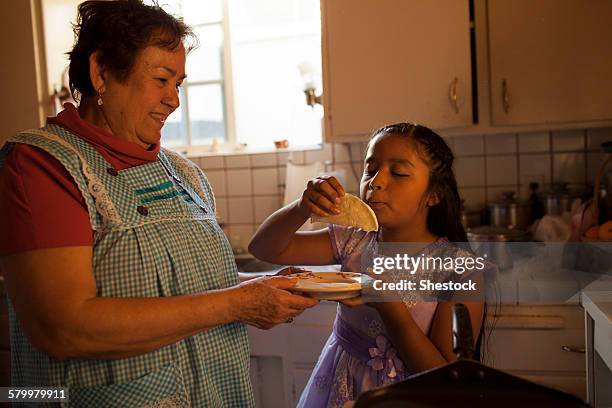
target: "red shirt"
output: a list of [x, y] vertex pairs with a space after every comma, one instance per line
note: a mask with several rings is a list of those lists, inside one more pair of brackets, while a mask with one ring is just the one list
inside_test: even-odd
[[[0, 171], [0, 242], [0, 255], [6, 255], [30, 250], [71, 246], [91, 246], [93, 241], [93, 233], [85, 202], [76, 184], [68, 172], [59, 161], [43, 150], [26, 144], [15, 144]], [[63, 110], [55, 117], [46, 119], [48, 124], [57, 124], [69, 130], [88, 142], [116, 169], [120, 170], [155, 161], [160, 148], [159, 143], [146, 150], [134, 143], [119, 139], [108, 132], [82, 119], [74, 105], [66, 103]]]

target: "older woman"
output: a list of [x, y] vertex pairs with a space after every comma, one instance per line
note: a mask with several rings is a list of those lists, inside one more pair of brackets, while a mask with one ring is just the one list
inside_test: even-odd
[[248, 376], [249, 356], [245, 323], [265, 328], [288, 321], [317, 302], [284, 291], [295, 283], [290, 279], [282, 277], [240, 283], [230, 246], [216, 220], [214, 196], [203, 172], [184, 158], [158, 145], [165, 119], [179, 106], [178, 88], [185, 77], [185, 42], [191, 30], [158, 7], [144, 5], [138, 0], [88, 1], [80, 5], [76, 41], [70, 56], [70, 85], [80, 102], [78, 109], [70, 105], [42, 129], [28, 130], [13, 137], [0, 153], [0, 189], [0, 255], [10, 300], [13, 386], [69, 386], [71, 400], [77, 406], [108, 407], [157, 406], [253, 406], [253, 398]]

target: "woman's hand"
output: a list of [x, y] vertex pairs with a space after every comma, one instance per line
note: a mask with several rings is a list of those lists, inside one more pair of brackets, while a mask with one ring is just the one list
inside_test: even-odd
[[296, 285], [297, 279], [289, 278], [282, 276], [268, 278], [264, 277], [242, 283], [236, 289], [238, 295], [235, 301], [235, 311], [237, 320], [263, 329], [269, 329], [278, 324], [290, 322], [292, 318], [299, 315], [306, 309], [318, 305], [318, 300], [292, 294], [286, 290]]
[[320, 176], [310, 180], [309, 181], [306, 188], [303, 193], [298, 205], [301, 212], [307, 216], [314, 215], [326, 217], [332, 215], [339, 214], [341, 209], [336, 205], [340, 202], [340, 197], [345, 194], [345, 190], [335, 177], [331, 176]]

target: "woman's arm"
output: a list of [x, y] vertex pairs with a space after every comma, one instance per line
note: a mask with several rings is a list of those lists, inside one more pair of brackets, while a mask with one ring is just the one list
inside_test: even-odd
[[336, 262], [329, 234], [327, 229], [310, 232], [296, 232], [312, 214], [324, 216], [340, 212], [335, 204], [341, 195], [345, 193], [343, 188], [334, 177], [318, 177], [309, 181], [308, 185], [301, 198], [275, 212], [265, 220], [255, 233], [249, 245], [249, 250], [255, 257], [269, 262], [288, 265], [295, 264], [325, 265]]
[[198, 294], [160, 298], [137, 298], [97, 297], [95, 280], [92, 270], [92, 247], [85, 246], [47, 249], [25, 252], [0, 258], [8, 292], [19, 320], [27, 336], [35, 346], [55, 358], [84, 358], [109, 359], [122, 358], [146, 353], [217, 325], [238, 321], [264, 328], [269, 328], [299, 314], [304, 309], [317, 304], [315, 300], [293, 295], [283, 289], [294, 285], [295, 281], [284, 277], [253, 280], [235, 287]]

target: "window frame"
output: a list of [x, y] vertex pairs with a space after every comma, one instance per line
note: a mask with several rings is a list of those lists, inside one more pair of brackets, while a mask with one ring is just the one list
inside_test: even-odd
[[[232, 55], [232, 42], [230, 26], [230, 10], [229, 0], [219, 0], [221, 4], [222, 15], [220, 20], [190, 25], [194, 30], [200, 27], [220, 25], [222, 32], [222, 72], [223, 78], [218, 80], [189, 81], [189, 71], [185, 81], [181, 88], [180, 102], [182, 111], [181, 126], [187, 134], [187, 144], [165, 145], [164, 147], [195, 157], [211, 155], [227, 155], [245, 153], [266, 153], [280, 150], [273, 147], [267, 148], [243, 146], [239, 146], [236, 131], [237, 126], [235, 112]], [[189, 88], [197, 85], [220, 84], [223, 101], [223, 114], [226, 136], [225, 140], [218, 141], [215, 147], [213, 142], [194, 145], [189, 112]], [[320, 143], [288, 148], [282, 151], [320, 149], [324, 142], [324, 135], [322, 131]], [[184, 18], [181, 6], [180, 17]], [[262, 36], [267, 39], [267, 35]]]

